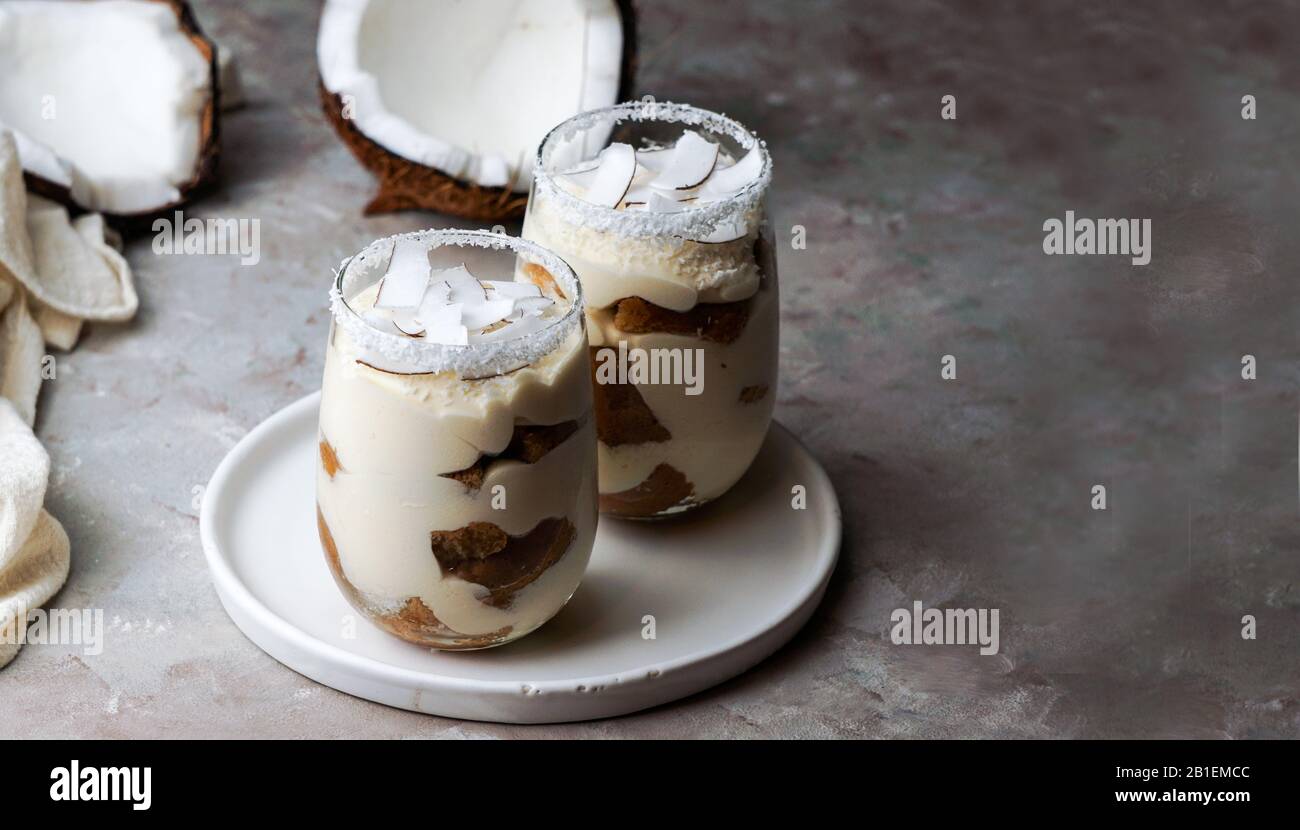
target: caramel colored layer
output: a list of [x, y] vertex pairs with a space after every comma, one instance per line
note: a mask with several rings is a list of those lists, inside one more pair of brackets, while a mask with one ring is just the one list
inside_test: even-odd
[[599, 440], [609, 447], [671, 440], [671, 433], [660, 424], [640, 393], [633, 384], [600, 384], [595, 378], [595, 357], [599, 347], [591, 347], [594, 406]]
[[638, 297], [629, 297], [616, 302], [613, 320], [614, 326], [624, 333], [666, 333], [697, 337], [724, 344], [733, 342], [741, 335], [748, 319], [748, 300], [729, 303], [702, 303], [687, 311], [679, 312], [663, 308]]
[[445, 571], [450, 564], [486, 558], [504, 550], [510, 538], [500, 527], [491, 523], [474, 521], [459, 529], [446, 531], [432, 531], [430, 535], [433, 552]]
[[500, 460], [516, 460], [528, 464], [536, 463], [578, 431], [582, 422], [574, 420], [546, 426], [516, 425], [510, 444], [498, 455], [481, 455], [470, 467], [442, 475], [460, 482], [472, 490], [480, 489], [493, 462]]
[[670, 508], [687, 503], [694, 494], [694, 487], [681, 472], [669, 465], [660, 463], [647, 478], [635, 487], [618, 493], [600, 495], [600, 509], [602, 513], [626, 517], [647, 517], [656, 515]]
[[322, 466], [328, 477], [332, 480], [338, 471], [343, 469], [338, 459], [336, 452], [333, 447], [323, 435], [319, 444], [320, 457]]
[[321, 511], [317, 508], [318, 532], [327, 563], [335, 582], [351, 605], [364, 613], [385, 631], [404, 640], [420, 645], [431, 646], [446, 650], [469, 650], [483, 648], [501, 641], [510, 634], [513, 626], [506, 626], [496, 631], [480, 635], [464, 635], [452, 630], [442, 623], [418, 596], [409, 597], [399, 611], [387, 613], [381, 613], [372, 608], [347, 578], [343, 571], [336, 544]]
[[[496, 644], [509, 635], [513, 627], [507, 626], [487, 634], [468, 636], [453, 632], [445, 626], [419, 597], [409, 597], [399, 612], [383, 615], [375, 621], [389, 632], [405, 640], [421, 644], [428, 644], [437, 640], [437, 647], [446, 650], [471, 650], [483, 648]], [[456, 638], [453, 644], [444, 643], [447, 637]]]
[[532, 282], [539, 287], [543, 293], [564, 300], [568, 299], [553, 276], [546, 268], [536, 263], [525, 263], [522, 268], [524, 275]]
[[520, 536], [510, 536], [493, 523], [474, 522], [456, 531], [431, 531], [431, 548], [444, 574], [487, 587], [491, 594], [482, 601], [497, 608], [508, 607], [515, 593], [534, 581], [561, 558], [569, 547], [576, 533], [574, 525], [566, 518], [553, 517], [542, 520], [529, 532]]

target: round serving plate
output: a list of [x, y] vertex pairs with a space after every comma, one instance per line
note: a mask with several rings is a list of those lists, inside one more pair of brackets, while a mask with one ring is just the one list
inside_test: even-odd
[[839, 506], [826, 472], [786, 429], [774, 423], [756, 461], [745, 477], [723, 499], [680, 518], [657, 523], [601, 519], [588, 574], [569, 605], [538, 631], [509, 645], [476, 652], [437, 652], [410, 645], [370, 625], [345, 602], [329, 574], [317, 536], [314, 502], [319, 392], [291, 404], [256, 427], [222, 461], [205, 492], [199, 525], [203, 547], [220, 599], [237, 626], [261, 649], [297, 672], [340, 691], [391, 706], [455, 718], [516, 723], [562, 722], [616, 716], [677, 700], [736, 676], [774, 652], [804, 624], [822, 597], [837, 558], [841, 532]]

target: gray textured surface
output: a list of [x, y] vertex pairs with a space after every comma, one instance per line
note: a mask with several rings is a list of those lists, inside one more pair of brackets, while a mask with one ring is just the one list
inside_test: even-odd
[[[1031, 17], [1010, 3], [655, 2], [643, 13], [640, 92], [728, 111], [768, 139], [778, 165], [772, 205], [778, 228], [807, 227], [808, 250], [781, 249], [783, 348], [777, 415], [824, 461], [841, 495], [847, 526], [842, 561], [822, 610], [788, 648], [748, 674], [680, 704], [614, 721], [536, 728], [460, 723], [383, 708], [321, 687], [282, 667], [247, 641], [221, 611], [199, 550], [194, 492], [238, 438], [269, 414], [318, 386], [327, 321], [323, 303], [330, 266], [377, 235], [448, 222], [430, 215], [359, 219], [372, 183], [325, 125], [314, 97], [314, 3], [195, 3], [200, 23], [240, 56], [252, 106], [224, 118], [223, 187], [193, 207], [195, 215], [261, 218], [263, 262], [247, 269], [231, 258], [153, 257], [146, 238], [129, 249], [145, 305], [131, 327], [96, 326], [45, 391], [38, 427], [55, 460], [50, 506], [73, 538], [73, 573], [56, 605], [104, 607], [111, 623], [104, 655], [81, 658], [73, 647], [28, 647], [0, 677], [0, 736], [1084, 736], [1294, 736], [1300, 733], [1300, 516], [1297, 509], [1296, 196], [1300, 131], [1300, 27], [1295, 3], [1033, 4]], [[896, 647], [887, 640], [889, 611], [912, 602], [1002, 609], [1002, 654], [980, 658], [972, 648]], [[1041, 222], [1069, 208], [1083, 215], [1152, 217], [1156, 255], [1145, 269], [1115, 258], [1044, 257]], [[1088, 509], [1092, 484], [1110, 487], [1109, 511]], [[958, 95], [958, 121], [939, 120], [939, 96]], [[958, 381], [939, 380], [941, 355], [958, 357]], [[1257, 95], [1259, 120], [1241, 121], [1239, 98]], [[1259, 380], [1239, 379], [1244, 353], [1259, 358]], [[1239, 638], [1241, 615], [1258, 617], [1259, 639]]]

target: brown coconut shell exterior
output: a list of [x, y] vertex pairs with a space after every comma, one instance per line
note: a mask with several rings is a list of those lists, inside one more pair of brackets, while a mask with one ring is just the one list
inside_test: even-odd
[[[515, 192], [509, 187], [487, 187], [451, 176], [435, 168], [415, 162], [392, 153], [357, 129], [351, 121], [343, 116], [343, 103], [340, 96], [330, 92], [321, 81], [318, 85], [324, 114], [357, 160], [378, 179], [379, 190], [364, 208], [365, 215], [411, 210], [430, 210], [478, 222], [499, 222], [523, 217], [529, 194]], [[615, 0], [621, 18], [624, 40], [617, 101], [630, 99], [634, 80], [637, 50], [635, 6], [633, 0]]]
[[[119, 230], [130, 232], [147, 231], [153, 218], [176, 209], [207, 188], [213, 182], [219, 155], [219, 114], [220, 110], [217, 56], [215, 44], [203, 34], [186, 0], [147, 0], [166, 4], [175, 13], [180, 31], [190, 40], [209, 63], [211, 98], [201, 114], [199, 156], [193, 177], [180, 188], [181, 199], [151, 210], [129, 214], [105, 214], [108, 221]], [[64, 204], [75, 213], [84, 213], [88, 208], [77, 204], [68, 188], [28, 172], [24, 172], [25, 183], [28, 189], [37, 194]]]

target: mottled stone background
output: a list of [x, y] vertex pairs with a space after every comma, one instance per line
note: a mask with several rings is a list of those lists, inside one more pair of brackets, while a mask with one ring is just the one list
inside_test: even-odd
[[[279, 665], [244, 638], [221, 610], [199, 548], [195, 491], [239, 438], [269, 414], [318, 387], [327, 321], [323, 306], [331, 265], [378, 235], [450, 222], [432, 214], [360, 219], [373, 184], [327, 128], [314, 95], [314, 2], [195, 2], [201, 24], [240, 56], [252, 104], [223, 119], [222, 187], [192, 208], [194, 215], [262, 219], [263, 262], [242, 268], [234, 258], [154, 257], [145, 238], [129, 249], [144, 301], [130, 327], [96, 326], [45, 391], [38, 429], [55, 459], [50, 508], [66, 525], [74, 545], [73, 573], [56, 605], [106, 607], [110, 624], [105, 654], [82, 658], [75, 647], [31, 646], [0, 677], [0, 736], [167, 736], [1256, 737], [1300, 734], [1300, 512], [1297, 491], [1297, 293], [1300, 205], [1300, 13], [1295, 2], [643, 2], [640, 92], [727, 111], [766, 137], [778, 164], [771, 208], [780, 234], [806, 226], [807, 250], [781, 249], [783, 349], [777, 414], [826, 465], [842, 499], [847, 530], [840, 565], [822, 609], [793, 643], [751, 673], [676, 705], [616, 720], [545, 728], [461, 723], [385, 708], [323, 688]], [[918, 599], [930, 605], [1001, 608], [1001, 655], [981, 658], [973, 648], [892, 646], [889, 612]], [[1082, 216], [1152, 218], [1155, 256], [1144, 269], [1117, 257], [1045, 257], [1041, 223], [1070, 209]], [[1109, 487], [1109, 511], [1089, 509], [1090, 487]], [[943, 94], [958, 96], [958, 120], [939, 119]], [[1258, 380], [1240, 379], [1241, 355], [1257, 356]], [[1258, 120], [1241, 120], [1241, 95], [1257, 96]], [[958, 358], [958, 380], [940, 380], [942, 355]], [[1258, 640], [1240, 639], [1242, 615], [1258, 618]]]

